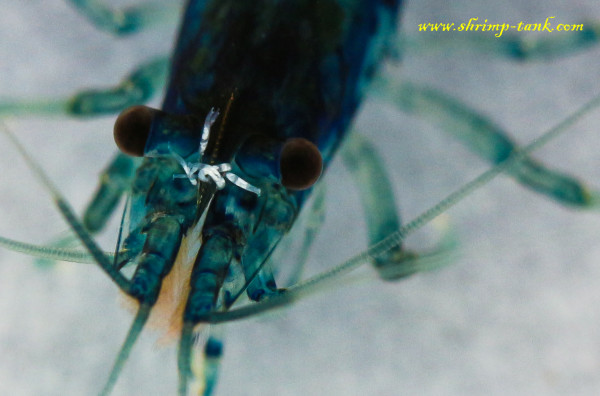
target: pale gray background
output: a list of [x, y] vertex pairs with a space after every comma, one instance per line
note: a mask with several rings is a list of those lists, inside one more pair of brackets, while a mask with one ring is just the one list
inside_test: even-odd
[[[462, 256], [450, 267], [391, 285], [374, 280], [311, 298], [272, 318], [228, 325], [226, 350], [218, 395], [304, 394], [373, 395], [593, 395], [600, 389], [600, 213], [567, 210], [501, 177], [448, 212], [462, 245]], [[28, 257], [0, 250], [0, 395], [81, 395], [99, 392], [132, 318], [118, 303], [116, 289], [98, 269], [86, 265], [60, 264], [54, 272], [36, 269]], [[78, 88], [104, 86], [118, 80], [139, 61], [168, 50], [173, 40], [169, 28], [118, 41], [94, 29], [60, 0], [2, 1], [0, 11], [0, 97], [64, 97]], [[599, 48], [560, 61], [525, 65], [466, 53], [443, 53], [433, 56], [406, 55], [398, 76], [435, 86], [480, 109], [525, 143], [567, 116], [600, 91]], [[488, 167], [457, 143], [439, 131], [378, 101], [368, 102], [357, 123], [376, 142], [393, 177], [399, 205], [406, 219], [412, 218]], [[10, 118], [8, 124], [28, 146], [76, 208], [83, 208], [96, 183], [98, 173], [113, 152], [111, 116], [84, 122], [53, 118]], [[574, 22], [589, 18], [600, 19], [600, 4], [596, 1], [488, 1], [450, 2], [432, 0], [407, 2], [401, 31], [415, 34], [417, 22], [464, 22], [473, 16], [501, 22], [541, 22], [550, 15], [558, 22]], [[4, 138], [0, 142], [0, 235], [40, 243], [66, 228], [43, 191]], [[339, 161], [335, 161], [326, 177], [331, 187], [327, 223], [309, 264], [312, 273], [335, 265], [365, 247], [364, 225], [353, 186]], [[115, 391], [115, 395], [171, 395], [176, 389], [175, 348], [155, 348], [155, 335], [147, 332], [134, 350]], [[581, 176], [600, 189], [600, 113], [599, 109], [535, 155], [547, 163]], [[413, 249], [425, 249], [436, 233], [428, 231], [408, 241]]]

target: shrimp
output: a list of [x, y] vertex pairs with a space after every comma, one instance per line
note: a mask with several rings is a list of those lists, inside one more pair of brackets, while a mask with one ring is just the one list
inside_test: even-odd
[[[257, 394], [268, 389], [282, 394], [319, 393], [361, 394], [405, 392], [434, 393], [441, 386], [453, 393], [506, 389], [507, 384], [518, 393], [551, 389], [595, 389], [596, 357], [581, 352], [593, 351], [594, 318], [594, 240], [599, 221], [592, 215], [563, 208], [522, 188], [502, 177], [448, 212], [464, 246], [463, 257], [444, 271], [411, 278], [399, 284], [371, 283], [340, 289], [295, 306], [284, 318], [263, 323], [252, 321], [228, 325], [227, 347], [218, 394]], [[2, 344], [15, 359], [2, 359], [1, 393], [85, 394], [100, 389], [130, 320], [114, 302], [114, 288], [99, 271], [86, 266], [62, 265], [57, 272], [26, 269], [22, 257], [3, 252], [3, 300], [10, 325], [3, 328]], [[505, 126], [522, 143], [529, 141], [598, 92], [593, 73], [597, 49], [549, 64], [520, 65], [479, 55], [403, 57], [400, 73], [450, 92]], [[386, 160], [405, 219], [410, 219], [489, 166], [466, 153], [463, 147], [429, 125], [397, 112], [375, 97], [367, 102], [357, 122], [359, 130], [366, 130]], [[111, 129], [113, 120], [85, 122], [13, 120], [12, 125], [57, 182], [61, 191], [81, 208], [95, 185], [94, 173], [113, 150], [110, 138], [97, 132]], [[341, 209], [361, 207], [341, 163], [333, 162], [325, 176], [331, 185], [326, 224], [313, 251], [312, 272], [323, 270], [364, 247], [364, 224], [359, 210]], [[60, 220], [49, 207], [40, 208], [44, 194], [10, 156], [2, 168], [11, 170], [3, 210], [3, 234], [24, 240], [42, 240]], [[141, 339], [117, 385], [115, 394], [172, 394], [177, 377], [171, 351], [152, 351], [153, 338]], [[593, 181], [598, 170], [594, 149], [596, 123], [592, 117], [535, 154], [545, 163]], [[77, 80], [90, 74], [105, 73], [101, 83], [110, 83], [128, 70], [119, 55], [109, 71], [99, 64], [90, 72], [61, 51], [60, 60], [75, 77], [64, 87], [39, 88], [54, 77], [45, 74], [28, 89], [17, 83], [9, 96], [67, 94], [79, 87], [97, 85], [96, 81]], [[59, 15], [89, 36], [84, 59], [91, 53], [110, 53], [114, 43], [83, 25], [66, 7]], [[417, 23], [447, 13], [439, 3], [428, 4], [408, 4], [401, 28], [405, 32]], [[578, 16], [566, 2], [560, 12], [553, 8], [532, 11], [516, 18], [539, 19], [553, 13], [578, 20], [589, 14], [585, 9]], [[453, 17], [456, 21], [481, 11], [501, 20], [515, 18], [487, 1]], [[33, 143], [48, 141], [49, 132], [56, 136], [54, 148]], [[37, 64], [43, 64], [50, 49], [44, 48]], [[73, 49], [81, 42], [82, 33], [73, 36]], [[17, 220], [14, 201], [24, 208]], [[577, 346], [567, 359], [562, 351]], [[130, 66], [144, 59], [146, 55], [126, 63]], [[586, 377], [583, 386], [576, 375]], [[16, 65], [29, 64], [29, 57]], [[515, 231], [525, 226], [529, 232]]]

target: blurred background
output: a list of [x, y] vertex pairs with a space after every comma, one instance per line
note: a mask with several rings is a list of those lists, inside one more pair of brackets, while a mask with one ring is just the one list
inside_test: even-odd
[[[461, 244], [458, 257], [450, 266], [394, 283], [379, 282], [368, 266], [361, 269], [366, 280], [308, 298], [280, 313], [227, 325], [224, 362], [216, 395], [455, 395], [564, 395], [593, 395], [600, 387], [600, 244], [600, 213], [565, 208], [502, 175], [449, 211], [449, 221]], [[95, 395], [102, 387], [132, 319], [120, 305], [117, 290], [99, 270], [86, 264], [60, 263], [50, 270], [36, 267], [32, 258], [0, 249], [0, 395]], [[0, 98], [65, 98], [80, 88], [105, 87], [117, 82], [138, 63], [171, 49], [174, 25], [119, 40], [96, 30], [61, 0], [2, 1], [0, 16]], [[432, 54], [404, 53], [399, 67], [390, 70], [396, 78], [427, 84], [478, 109], [522, 143], [531, 141], [600, 93], [600, 46], [559, 60], [524, 64], [463, 51], [442, 50]], [[394, 182], [398, 205], [405, 220], [411, 219], [490, 167], [443, 132], [421, 120], [404, 115], [376, 97], [366, 102], [355, 124], [378, 146]], [[115, 150], [112, 138], [113, 116], [92, 120], [74, 120], [58, 117], [8, 117], [4, 120], [30, 150], [76, 209], [82, 212], [97, 183], [97, 176]], [[474, 0], [463, 4], [438, 0], [406, 1], [401, 19], [400, 34], [419, 38], [418, 23], [465, 22], [474, 17], [500, 23], [539, 23], [553, 15], [557, 24], [600, 19], [600, 3], [593, 0], [507, 1]], [[5, 138], [0, 138], [0, 235], [41, 244], [67, 229], [50, 200]], [[329, 187], [327, 221], [312, 252], [307, 271], [310, 275], [334, 266], [366, 247], [365, 226], [355, 188], [341, 162], [336, 159], [324, 177]], [[600, 108], [535, 153], [535, 157], [558, 169], [578, 176], [600, 190]], [[113, 395], [172, 395], [177, 382], [175, 347], [156, 347], [157, 335], [148, 330], [134, 349]], [[411, 249], [425, 251], [440, 236], [428, 226], [406, 242]], [[112, 230], [100, 239], [110, 251], [119, 224], [116, 218]], [[132, 1], [108, 1], [117, 7]]]

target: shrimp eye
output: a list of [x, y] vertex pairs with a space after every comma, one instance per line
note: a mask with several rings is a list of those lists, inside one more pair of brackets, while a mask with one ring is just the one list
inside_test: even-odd
[[291, 138], [286, 140], [282, 148], [280, 160], [281, 184], [287, 188], [294, 190], [302, 190], [311, 187], [318, 179], [322, 171], [322, 157], [317, 147], [311, 142], [302, 138]]
[[144, 151], [152, 123], [156, 110], [141, 105], [132, 106], [124, 110], [118, 117], [114, 126], [114, 139], [119, 149], [124, 153], [133, 156], [140, 157], [144, 155]]

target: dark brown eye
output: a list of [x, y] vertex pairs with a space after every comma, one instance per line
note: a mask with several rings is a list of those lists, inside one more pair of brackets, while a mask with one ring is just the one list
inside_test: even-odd
[[118, 117], [114, 126], [114, 139], [119, 149], [124, 153], [133, 156], [140, 157], [144, 155], [144, 150], [149, 135], [152, 122], [156, 110], [142, 105], [132, 106], [124, 110]]
[[280, 164], [281, 180], [282, 185], [293, 190], [302, 190], [311, 187], [318, 179], [322, 171], [322, 157], [317, 147], [311, 142], [302, 138], [291, 138], [285, 142], [281, 152]]

